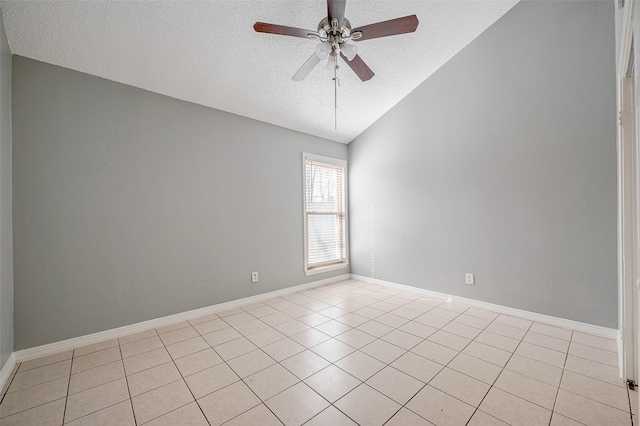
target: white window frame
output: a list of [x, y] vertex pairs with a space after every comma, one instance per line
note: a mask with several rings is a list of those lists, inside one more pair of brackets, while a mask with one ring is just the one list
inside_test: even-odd
[[[308, 153], [303, 153], [302, 165], [303, 203], [304, 242], [304, 268], [306, 275], [313, 275], [340, 269], [347, 268], [349, 264], [348, 217], [348, 202], [347, 161]], [[314, 266], [310, 267], [308, 262], [309, 256], [308, 243], [309, 245], [308, 233], [306, 195], [306, 160], [340, 166], [343, 168], [343, 202], [344, 228], [343, 232], [344, 246], [344, 261], [323, 266]]]

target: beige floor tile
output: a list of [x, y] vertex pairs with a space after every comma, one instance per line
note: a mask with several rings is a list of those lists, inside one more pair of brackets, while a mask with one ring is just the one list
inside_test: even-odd
[[70, 395], [67, 400], [65, 415], [65, 421], [71, 421], [103, 409], [129, 399], [129, 394], [126, 379], [118, 379], [118, 380], [107, 383], [73, 395]]
[[330, 318], [335, 319], [339, 317], [343, 316], [349, 313], [349, 312], [334, 306], [332, 306], [325, 309], [323, 309], [317, 312], [319, 313]]
[[147, 426], [174, 426], [178, 425], [183, 426], [208, 426], [209, 424], [196, 402], [192, 402], [175, 410], [161, 416], [144, 425]]
[[291, 373], [279, 364], [274, 365], [262, 370], [244, 379], [245, 382], [261, 400], [265, 400], [296, 384], [299, 380]]
[[185, 377], [185, 381], [196, 399], [201, 398], [240, 380], [236, 373], [226, 364], [222, 363], [208, 369], [199, 372], [190, 376]]
[[613, 352], [617, 352], [617, 342], [613, 339], [609, 339], [578, 332], [574, 332], [572, 339], [574, 342], [593, 347]]
[[589, 425], [624, 425], [629, 424], [629, 412], [622, 411], [612, 407], [575, 394], [560, 388], [555, 407], [555, 412], [576, 421]]
[[190, 325], [187, 327], [183, 328], [162, 334], [161, 333], [160, 337], [165, 346], [173, 345], [174, 344], [197, 337], [199, 337], [199, 333]]
[[175, 381], [182, 378], [178, 370], [173, 362], [169, 362], [131, 375], [127, 376], [127, 381], [131, 397], [133, 397]]
[[337, 401], [334, 405], [340, 410], [360, 425], [367, 426], [382, 425], [394, 415], [401, 407], [399, 404], [367, 385], [362, 384]]
[[63, 361], [73, 358], [73, 350], [63, 352], [23, 362], [19, 364], [17, 372], [23, 372], [28, 370]]
[[260, 319], [264, 322], [273, 327], [274, 326], [291, 320], [292, 318], [289, 316], [281, 312], [277, 312], [272, 314], [261, 317]]
[[202, 336], [212, 347], [234, 340], [242, 337], [242, 335], [233, 328], [229, 327], [206, 334], [202, 335]]
[[523, 424], [523, 422], [532, 425], [548, 425], [551, 417], [551, 411], [525, 400], [493, 387], [486, 396], [479, 408], [480, 410], [509, 424]]
[[67, 360], [43, 366], [15, 374], [15, 375], [7, 392], [13, 392], [60, 378], [69, 376], [71, 367], [71, 360]]
[[373, 336], [379, 338], [383, 336], [389, 332], [393, 330], [393, 328], [387, 325], [378, 322], [374, 320], [369, 321], [357, 327], [357, 329]]
[[352, 347], [332, 338], [315, 346], [309, 349], [324, 358], [330, 362], [335, 362], [356, 350]]
[[558, 367], [563, 368], [566, 357], [565, 353], [560, 352], [525, 342], [522, 342], [515, 352], [515, 354], [523, 356]]
[[232, 326], [238, 325], [257, 318], [252, 315], [246, 312], [238, 312], [238, 313], [231, 315], [223, 317], [223, 320]]
[[498, 314], [482, 309], [473, 307], [469, 309], [463, 314], [491, 321], [498, 317]]
[[171, 361], [171, 357], [164, 347], [135, 356], [123, 359], [126, 374], [129, 375], [167, 362]]
[[73, 421], [65, 424], [65, 425], [76, 426], [109, 426], [113, 425], [124, 426], [135, 426], [135, 422], [131, 402], [129, 399], [121, 402], [98, 411], [92, 413]]
[[198, 352], [176, 360], [175, 363], [184, 378], [185, 377], [214, 366], [223, 362], [223, 361], [213, 349], [206, 349], [206, 350]]
[[224, 426], [282, 426], [282, 423], [278, 419], [264, 404], [260, 404], [234, 418], [230, 421], [224, 424]]
[[170, 332], [191, 326], [188, 321], [183, 321], [156, 328], [156, 330], [158, 334], [162, 334]]
[[356, 348], [360, 348], [376, 340], [376, 338], [362, 331], [356, 329], [352, 329], [335, 337], [336, 339], [341, 341], [347, 344], [352, 347]]
[[411, 400], [407, 403], [406, 407], [427, 420], [437, 425], [464, 425], [471, 417], [474, 411], [473, 407], [447, 394], [428, 385], [427, 385]]
[[270, 326], [263, 322], [258, 319], [254, 319], [234, 326], [235, 329], [243, 335], [252, 334], [266, 329], [270, 327]]
[[202, 337], [198, 336], [198, 337], [191, 339], [186, 340], [166, 347], [171, 357], [175, 360], [194, 353], [201, 351], [210, 347], [209, 345]]
[[515, 354], [509, 361], [505, 368], [523, 375], [546, 383], [555, 387], [559, 387], [560, 382], [562, 375], [562, 369], [536, 360]]
[[243, 378], [255, 373], [276, 363], [275, 361], [261, 350], [258, 349], [233, 359], [228, 362], [228, 364], [235, 372], [239, 377]]
[[460, 314], [459, 312], [451, 311], [452, 310], [442, 308], [440, 304], [439, 306], [434, 308], [429, 311], [428, 310], [428, 314], [441, 318], [445, 319], [450, 321], [459, 316]]
[[459, 352], [455, 350], [427, 340], [425, 340], [411, 349], [411, 352], [415, 353], [423, 357], [443, 365], [447, 365]]
[[527, 331], [519, 328], [509, 326], [509, 325], [494, 322], [487, 326], [485, 330], [497, 334], [519, 340], [523, 339]]
[[426, 384], [392, 367], [386, 367], [366, 381], [368, 385], [402, 405], [405, 404]]
[[78, 348], [74, 350], [74, 357], [76, 357], [84, 355], [106, 349], [118, 346], [119, 345], [118, 338], [109, 340], [90, 345]]
[[385, 364], [378, 360], [360, 351], [356, 351], [336, 362], [335, 365], [344, 370], [361, 381], [365, 381], [386, 366]]
[[309, 329], [309, 326], [295, 319], [290, 320], [272, 327], [277, 330], [283, 334], [287, 336], [292, 336], [290, 335], [296, 334]]
[[459, 316], [452, 321], [453, 323], [457, 323], [473, 327], [482, 330], [490, 324], [490, 320], [480, 318], [469, 315], [465, 313]]
[[564, 371], [560, 388], [581, 396], [588, 398], [624, 411], [629, 411], [629, 397], [626, 389], [621, 387], [610, 384], [585, 376], [569, 371]]
[[350, 313], [346, 315], [338, 318], [336, 320], [345, 324], [351, 327], [357, 327], [369, 321], [369, 318], [368, 318], [358, 315], [354, 313]]
[[400, 347], [406, 350], [409, 350], [414, 347], [419, 343], [423, 341], [423, 339], [419, 337], [404, 331], [397, 329], [385, 334], [381, 339], [388, 342]]
[[44, 404], [28, 410], [17, 413], [8, 417], [3, 417], [0, 423], [4, 426], [24, 426], [28, 425], [47, 426], [58, 426], [62, 424], [65, 406], [65, 399], [62, 398], [55, 401]]
[[[555, 411], [552, 415], [550, 426], [581, 426], [584, 424], [573, 420], [561, 415], [556, 412]], [[636, 424], [635, 421], [634, 424]]]
[[419, 316], [423, 314], [424, 312], [412, 309], [405, 306], [402, 306], [398, 308], [391, 311], [390, 312], [391, 314], [410, 320], [412, 320]]
[[297, 319], [302, 322], [312, 327], [314, 327], [323, 323], [326, 322], [330, 321], [331, 319], [315, 312], [311, 313], [302, 317], [298, 317]]
[[78, 373], [71, 375], [69, 383], [69, 395], [70, 395], [122, 378], [124, 378], [125, 374], [122, 360], [117, 361]]
[[469, 309], [470, 309], [470, 306], [450, 301], [446, 301], [437, 306], [444, 309], [452, 310], [451, 311], [459, 313], [463, 313]]
[[386, 302], [387, 301], [378, 301], [370, 305], [372, 308], [380, 310], [385, 312], [388, 313], [393, 310], [395, 310], [398, 306], [394, 304]]
[[228, 309], [223, 311], [217, 312], [216, 313], [220, 318], [224, 318], [235, 314], [244, 312], [243, 308], [237, 307], [236, 308]]
[[272, 343], [285, 339], [286, 337], [285, 335], [270, 327], [269, 328], [258, 332], [247, 335], [246, 338], [259, 347], [263, 347]]
[[281, 311], [284, 313], [289, 316], [293, 318], [297, 318], [308, 315], [313, 313], [315, 312], [311, 310], [301, 306], [294, 306], [294, 307]]
[[[261, 318], [265, 316], [273, 314], [278, 312], [278, 310], [271, 306], [264, 306], [254, 309], [252, 309], [249, 313], [255, 317], [257, 318]], [[295, 304], [289, 303], [291, 302], [282, 301], [281, 303], [280, 301], [280, 306], [285, 306], [284, 303], [288, 305], [294, 305], [291, 307], [295, 307]]]
[[409, 333], [422, 339], [425, 339], [437, 331], [437, 329], [414, 321], [410, 321], [399, 328], [399, 330]]
[[216, 318], [211, 320], [193, 325], [194, 329], [200, 334], [203, 335], [211, 333], [217, 331], [230, 328], [230, 326], [220, 318]]
[[68, 378], [61, 378], [15, 392], [6, 394], [0, 405], [0, 416], [5, 417], [47, 403], [51, 402], [66, 396], [67, 392]]
[[384, 324], [393, 328], [398, 328], [410, 321], [409, 320], [390, 313], [386, 313], [381, 316], [376, 318], [376, 321]]
[[334, 365], [330, 365], [324, 369], [312, 375], [305, 380], [306, 384], [330, 402], [333, 403], [337, 400], [362, 383], [359, 380]]
[[407, 351], [407, 353], [395, 360], [391, 365], [393, 367], [427, 384], [443, 367], [443, 366], [413, 353]]
[[523, 342], [529, 343], [544, 347], [550, 349], [565, 353], [568, 351], [569, 344], [569, 340], [566, 340], [529, 331], [523, 339]]
[[328, 361], [311, 351], [305, 349], [305, 351], [295, 355], [281, 362], [281, 365], [291, 372], [300, 379], [302, 380], [323, 369], [330, 364]]
[[329, 425], [334, 426], [359, 426], [344, 414], [332, 406], [330, 406], [318, 414], [306, 423], [305, 422], [305, 426], [325, 426]]
[[74, 358], [73, 360], [71, 372], [76, 373], [110, 363], [121, 359], [120, 347], [112, 348], [103, 350], [86, 355]]
[[192, 326], [195, 325], [199, 324], [219, 318], [217, 314], [213, 313], [201, 316], [188, 320], [188, 321]]
[[509, 352], [514, 352], [520, 343], [520, 340], [515, 339], [497, 334], [487, 331], [482, 331], [475, 339], [475, 341], [489, 345]]
[[354, 312], [356, 314], [367, 318], [371, 320], [376, 318], [384, 314], [386, 312], [365, 305], [365, 307], [358, 310]]
[[193, 397], [187, 386], [183, 380], [179, 380], [133, 398], [132, 403], [137, 424], [143, 424], [190, 403], [194, 401]]
[[470, 326], [457, 322], [455, 320], [442, 327], [442, 330], [468, 339], [474, 339], [479, 335], [481, 330], [474, 327]]
[[237, 382], [207, 396], [197, 401], [204, 414], [211, 425], [219, 425], [247, 411], [260, 404], [260, 400], [254, 394], [243, 382]]
[[274, 414], [286, 425], [300, 425], [312, 418], [329, 406], [327, 401], [302, 382], [294, 386], [265, 401], [265, 403]]
[[122, 345], [120, 348], [122, 353], [122, 357], [126, 358], [137, 355], [157, 349], [165, 347], [162, 341], [159, 336], [151, 336], [153, 337], [146, 338]]
[[300, 344], [289, 338], [287, 338], [265, 346], [261, 349], [274, 359], [279, 362], [301, 352], [305, 350], [306, 348]]
[[529, 329], [533, 323], [532, 321], [505, 315], [499, 315], [494, 322], [504, 324], [512, 327], [519, 328], [525, 330]]
[[471, 419], [467, 424], [467, 426], [509, 426], [508, 424], [502, 421], [479, 410], [477, 410], [474, 414]]
[[158, 335], [155, 329], [151, 329], [129, 335], [119, 338], [119, 345], [123, 345], [134, 342], [138, 340], [141, 340]]
[[309, 348], [325, 341], [331, 337], [313, 328], [311, 328], [300, 333], [295, 334], [290, 337], [293, 340], [307, 348]]
[[[287, 300], [282, 298], [276, 298], [269, 301], [262, 302], [273, 308], [276, 312], [278, 311], [282, 311], [293, 308], [294, 307], [299, 305], [297, 305]], [[254, 316], [257, 316], [257, 314], [253, 313]], [[270, 312], [273, 313], [275, 312]]]
[[496, 365], [472, 356], [460, 352], [447, 366], [450, 368], [486, 383], [492, 385], [503, 369]]
[[449, 368], [445, 368], [429, 382], [429, 385], [454, 397], [476, 408], [487, 393], [491, 386], [471, 377]]
[[605, 364], [616, 368], [618, 365], [617, 353], [595, 347], [585, 345], [572, 341], [569, 350], [569, 354]]
[[617, 367], [615, 367], [571, 355], [568, 355], [565, 365], [565, 370], [571, 371], [580, 374], [615, 385], [621, 387], [625, 387], [625, 383], [619, 378], [619, 371]]
[[330, 320], [319, 325], [314, 328], [332, 337], [334, 337], [347, 331], [351, 329], [351, 327], [347, 325], [340, 322], [334, 320]]
[[458, 351], [462, 351], [472, 340], [447, 332], [442, 330], [440, 330], [430, 336], [427, 340], [431, 341]]
[[472, 341], [462, 352], [464, 353], [486, 361], [502, 367], [504, 367], [512, 354], [507, 351], [475, 341]]
[[252, 351], [258, 349], [254, 344], [244, 337], [236, 339], [216, 346], [214, 346], [214, 350], [218, 353], [223, 360], [229, 360]]
[[440, 329], [451, 321], [431, 314], [428, 312], [414, 319], [414, 321], [434, 328]]
[[406, 408], [401, 408], [384, 426], [430, 426], [434, 424], [430, 422], [411, 411]]
[[557, 387], [548, 384], [506, 369], [505, 368], [493, 387], [497, 388], [545, 408], [549, 410], [553, 410], [554, 405], [557, 393]]
[[553, 337], [558, 338], [565, 340], [571, 340], [573, 332], [570, 330], [544, 324], [534, 322], [529, 330], [529, 331]]

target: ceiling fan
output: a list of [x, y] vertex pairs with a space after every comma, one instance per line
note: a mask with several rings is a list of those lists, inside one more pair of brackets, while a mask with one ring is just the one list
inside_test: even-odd
[[[415, 32], [419, 23], [416, 15], [412, 15], [367, 25], [352, 29], [350, 22], [344, 16], [346, 0], [327, 0], [327, 16], [321, 20], [316, 31], [260, 22], [254, 23], [254, 30], [258, 32], [313, 39], [320, 41], [315, 52], [291, 78], [295, 81], [303, 81], [321, 60], [328, 59], [326, 68], [336, 70], [338, 54], [363, 82], [371, 79], [375, 74], [357, 54], [357, 46], [346, 42], [351, 41], [360, 41], [389, 36]], [[336, 76], [333, 81], [338, 81]]]

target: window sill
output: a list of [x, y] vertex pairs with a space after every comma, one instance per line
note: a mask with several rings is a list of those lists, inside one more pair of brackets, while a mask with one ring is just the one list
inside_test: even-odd
[[343, 269], [348, 267], [348, 263], [343, 263], [339, 264], [335, 264], [322, 267], [315, 268], [308, 270], [305, 271], [306, 275], [309, 276], [340, 269]]

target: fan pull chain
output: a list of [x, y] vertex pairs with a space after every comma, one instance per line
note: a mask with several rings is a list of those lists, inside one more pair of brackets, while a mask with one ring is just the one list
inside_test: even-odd
[[334, 58], [335, 63], [334, 68], [334, 79], [333, 77], [334, 83], [334, 129], [338, 130], [337, 129], [337, 87], [340, 85], [339, 80], [337, 77], [337, 71], [339, 67], [338, 68], [337, 61], [337, 55], [335, 55]]

